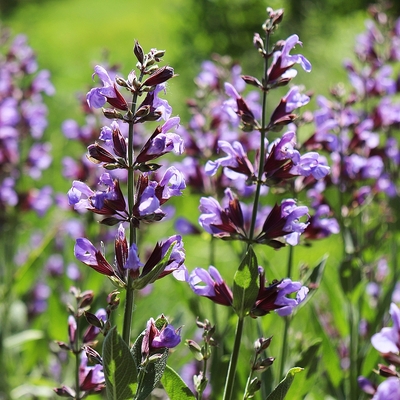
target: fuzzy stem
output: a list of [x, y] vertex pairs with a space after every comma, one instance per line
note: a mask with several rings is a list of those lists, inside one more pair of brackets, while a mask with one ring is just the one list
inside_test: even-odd
[[[285, 360], [287, 356], [288, 338], [288, 332], [291, 320], [290, 316], [286, 318], [284, 318], [284, 328], [282, 344], [281, 351], [280, 363], [279, 376], [278, 375], [279, 381], [284, 377], [284, 372]], [[294, 247], [290, 245], [289, 250], [287, 269], [287, 278], [291, 278], [292, 269], [293, 265], [293, 259]]]
[[[128, 197], [128, 211], [130, 218], [130, 229], [129, 242], [130, 246], [137, 242], [137, 236], [136, 227], [133, 226], [132, 216], [131, 215], [134, 204], [135, 190], [135, 181], [133, 165], [134, 159], [134, 123], [133, 120], [129, 122], [128, 145], [128, 179], [127, 183]], [[128, 274], [125, 304], [123, 328], [122, 338], [129, 347], [133, 312], [134, 306], [134, 290], [132, 287], [132, 279], [129, 273]], [[135, 114], [137, 102], [138, 94], [134, 93], [132, 101], [131, 112], [133, 118]], [[143, 76], [141, 75], [139, 80], [142, 80]]]
[[[265, 148], [265, 141], [267, 129], [266, 124], [267, 102], [267, 91], [264, 90], [262, 100], [262, 114], [260, 134], [260, 146], [259, 165], [257, 177], [257, 183], [253, 206], [251, 222], [249, 236], [250, 241], [253, 240], [256, 222], [261, 188], [262, 180], [262, 176], [264, 172], [264, 162], [266, 149]], [[264, 72], [264, 81], [267, 82], [268, 60], [267, 56], [265, 59]], [[267, 32], [266, 39], [266, 50], [269, 46], [269, 35]]]
[[244, 322], [243, 318], [239, 317], [237, 323], [235, 337], [234, 347], [231, 355], [225, 387], [224, 389], [223, 400], [231, 400], [232, 396], [235, 376], [238, 359], [241, 341], [243, 329]]
[[79, 321], [80, 319], [77, 315], [75, 318], [76, 322], [76, 326], [75, 343], [73, 343], [73, 352], [75, 356], [75, 398], [76, 400], [80, 400], [80, 382], [79, 377], [80, 361], [79, 357], [80, 355], [80, 351], [78, 343]]

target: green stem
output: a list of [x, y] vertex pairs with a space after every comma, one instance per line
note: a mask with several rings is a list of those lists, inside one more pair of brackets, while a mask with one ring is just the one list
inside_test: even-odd
[[[128, 179], [127, 183], [128, 199], [128, 210], [130, 222], [130, 229], [129, 242], [130, 246], [137, 242], [137, 236], [136, 227], [133, 226], [132, 213], [135, 197], [135, 179], [133, 166], [134, 160], [134, 122], [129, 120], [128, 145]], [[128, 274], [126, 293], [122, 338], [129, 347], [130, 343], [130, 336], [134, 306], [134, 290], [132, 287], [132, 277]], [[132, 119], [135, 115], [137, 102], [138, 94], [134, 92], [133, 96], [131, 110]], [[139, 79], [141, 81], [144, 75], [141, 75]]]
[[[284, 372], [285, 362], [287, 355], [288, 343], [288, 333], [290, 325], [291, 319], [289, 316], [284, 319], [284, 328], [280, 359], [279, 380], [280, 381], [284, 376]], [[291, 278], [293, 263], [294, 247], [289, 245], [289, 251], [287, 269], [287, 278]]]
[[239, 353], [244, 323], [244, 319], [239, 317], [237, 323], [235, 335], [234, 347], [231, 355], [225, 387], [224, 389], [223, 400], [231, 400], [232, 396], [235, 376]]
[[[260, 150], [258, 171], [257, 178], [257, 183], [253, 206], [251, 222], [249, 234], [249, 238], [251, 241], [254, 237], [254, 234], [257, 216], [262, 181], [262, 177], [264, 172], [264, 162], [266, 149], [265, 148], [265, 141], [267, 129], [266, 123], [267, 103], [267, 93], [264, 89], [263, 93], [262, 104], [261, 128], [260, 130]], [[265, 59], [264, 72], [264, 81], [267, 82], [268, 60], [267, 56]], [[269, 46], [269, 36], [267, 33], [266, 38], [266, 50]]]
[[79, 316], [75, 316], [76, 323], [76, 327], [75, 342], [73, 345], [73, 351], [75, 355], [75, 399], [78, 400], [81, 398], [80, 395], [80, 382], [79, 378], [80, 362], [80, 351], [78, 343], [79, 321], [80, 320]]
[[254, 373], [256, 364], [258, 360], [258, 356], [256, 352], [250, 371], [246, 384], [245, 391], [244, 390], [243, 400], [247, 400], [249, 397], [248, 393], [250, 386], [251, 382], [253, 378]]

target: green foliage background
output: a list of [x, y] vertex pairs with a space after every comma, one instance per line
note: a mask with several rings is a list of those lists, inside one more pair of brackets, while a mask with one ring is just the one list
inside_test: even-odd
[[[199, 71], [201, 61], [209, 58], [213, 53], [228, 54], [241, 63], [245, 74], [257, 74], [258, 60], [252, 44], [253, 33], [258, 32], [265, 17], [265, 7], [285, 8], [287, 16], [278, 32], [280, 39], [297, 32], [304, 45], [301, 51], [312, 63], [313, 71], [308, 75], [300, 70], [297, 81], [313, 92], [326, 95], [331, 85], [347, 78], [341, 65], [344, 58], [351, 57], [355, 35], [363, 31], [367, 2], [339, 0], [319, 1], [284, 0], [280, 1], [242, 0], [177, 0], [148, 2], [129, 0], [108, 1], [102, 0], [70, 0], [24, 1], [0, 2], [3, 25], [11, 27], [14, 34], [23, 33], [28, 36], [30, 45], [37, 52], [40, 68], [50, 69], [57, 94], [48, 100], [50, 124], [46, 134], [53, 144], [54, 167], [46, 172], [45, 179], [51, 181], [57, 191], [66, 192], [71, 184], [61, 178], [61, 157], [67, 155], [78, 157], [77, 148], [65, 139], [60, 128], [62, 121], [68, 118], [81, 118], [76, 94], [85, 92], [90, 85], [93, 66], [106, 58], [111, 63], [119, 63], [126, 74], [133, 68], [134, 58], [132, 52], [134, 39], [138, 40], [146, 51], [152, 47], [167, 50], [165, 60], [180, 75], [170, 83], [168, 99], [176, 114], [181, 114], [183, 124], [187, 115], [185, 100], [193, 95], [194, 88], [193, 79]], [[172, 317], [176, 326], [184, 324], [184, 337], [189, 338], [194, 331], [195, 315], [213, 320], [222, 332], [232, 330], [228, 313], [224, 310], [217, 312], [210, 303], [193, 297], [188, 287], [171, 279], [158, 283], [154, 294], [139, 300], [133, 321], [139, 334], [150, 316], [155, 317], [163, 312]], [[69, 290], [66, 281], [54, 285], [48, 312], [39, 319], [34, 327], [42, 333], [42, 337], [24, 341], [14, 347], [18, 362], [10, 374], [11, 382], [20, 389], [21, 398], [42, 386], [47, 387], [53, 384], [41, 377], [42, 354], [47, 354], [49, 343], [53, 340], [67, 340], [66, 313], [56, 293]], [[318, 243], [312, 248], [295, 248], [295, 265], [308, 264], [314, 267], [325, 254], [329, 255], [326, 274], [320, 292], [312, 301], [318, 301], [317, 296], [334, 298], [338, 280], [337, 271], [342, 246], [336, 237]], [[292, 327], [292, 349], [312, 361], [313, 355], [305, 354], [316, 340], [329, 341], [329, 337], [323, 337], [313, 312], [312, 306], [306, 306], [297, 314]], [[298, 374], [289, 399], [327, 399], [317, 383], [318, 375], [328, 373], [335, 377], [341, 374], [338, 355], [328, 354], [319, 365], [316, 375]], [[208, 267], [208, 238], [189, 237], [185, 239], [188, 268]], [[45, 246], [32, 255], [31, 263], [21, 272], [16, 290], [22, 298], [39, 273], [47, 250]], [[287, 248], [278, 252], [267, 249], [264, 254], [257, 254], [258, 260], [269, 272], [271, 278], [285, 275]], [[57, 219], [54, 213], [44, 221], [33, 216], [18, 231], [17, 242], [23, 242], [35, 226], [48, 226], [49, 242], [57, 229]], [[227, 243], [219, 243], [216, 249], [219, 268], [231, 277], [239, 262]], [[240, 368], [246, 371], [253, 339], [257, 337], [257, 321], [251, 321], [246, 326], [244, 346], [247, 350], [241, 355]], [[187, 196], [176, 200], [177, 210], [196, 223], [198, 198]], [[283, 325], [277, 316], [262, 318], [262, 329], [266, 332], [279, 333]], [[85, 289], [101, 290], [104, 279], [92, 271], [85, 271], [87, 278]], [[156, 240], [173, 232], [171, 224], [164, 224], [149, 233]], [[191, 357], [184, 349], [179, 357], [171, 356], [171, 362], [177, 370]], [[335, 321], [340, 321], [343, 304], [340, 298], [331, 306]], [[271, 355], [278, 356], [279, 336], [275, 336], [270, 351]], [[367, 376], [376, 361], [373, 356], [366, 367]], [[336, 329], [345, 333], [348, 325], [344, 322]], [[15, 324], [22, 323], [15, 314]], [[302, 348], [304, 342], [308, 344], [308, 349]], [[71, 241], [71, 254], [65, 257], [73, 258]], [[97, 299], [100, 308], [103, 299]], [[160, 310], [160, 298], [164, 306]], [[223, 351], [222, 345], [216, 352]], [[224, 343], [229, 348], [232, 343]]]

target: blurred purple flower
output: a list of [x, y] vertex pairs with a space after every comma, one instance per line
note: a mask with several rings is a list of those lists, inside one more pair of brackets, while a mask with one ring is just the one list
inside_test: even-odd
[[389, 377], [383, 382], [379, 385], [372, 399], [373, 400], [389, 400], [400, 399], [400, 382], [399, 378], [395, 377]]
[[400, 346], [400, 311], [396, 304], [391, 303], [390, 308], [390, 314], [392, 318], [393, 322], [393, 327], [385, 327], [378, 333], [374, 334], [371, 338], [371, 342], [374, 348], [381, 353], [385, 354], [390, 353], [399, 354]]

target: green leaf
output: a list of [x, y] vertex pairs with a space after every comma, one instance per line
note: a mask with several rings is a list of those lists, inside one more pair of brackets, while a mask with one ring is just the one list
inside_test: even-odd
[[167, 365], [164, 372], [162, 379], [161, 377], [161, 382], [170, 400], [179, 400], [194, 399], [196, 398], [189, 388], [187, 386], [180, 376], [179, 376], [177, 372]]
[[361, 266], [362, 262], [356, 257], [349, 256], [343, 260], [339, 268], [340, 280], [341, 285], [344, 293], [349, 294], [353, 292], [362, 279], [361, 272]]
[[147, 286], [149, 284], [153, 283], [162, 272], [163, 272], [167, 265], [171, 254], [173, 249], [177, 242], [175, 240], [170, 246], [164, 257], [156, 265], [149, 273], [142, 277], [134, 281], [134, 289], [140, 290]]
[[307, 286], [310, 290], [305, 300], [302, 304], [303, 307], [313, 296], [316, 292], [320, 286], [323, 276], [328, 256], [326, 254], [319, 263], [304, 277], [303, 281], [305, 286]]
[[116, 327], [113, 327], [108, 333], [103, 344], [103, 366], [106, 383], [107, 398], [110, 400], [122, 400], [131, 399], [134, 397], [137, 386], [137, 371], [135, 362], [127, 345], [117, 332]]
[[44, 332], [40, 330], [29, 329], [24, 331], [5, 338], [3, 344], [5, 348], [11, 348], [20, 346], [30, 341], [40, 340], [40, 339], [44, 338]]
[[278, 385], [268, 396], [265, 400], [283, 400], [285, 397], [294, 379], [295, 375], [303, 370], [303, 369], [299, 367], [295, 367], [291, 369], [290, 369], [285, 377]]
[[143, 374], [143, 378], [140, 382], [137, 392], [135, 400], [145, 400], [150, 395], [153, 390], [158, 384], [163, 376], [166, 365], [169, 352], [169, 348], [160, 349], [159, 357], [156, 362], [152, 362], [145, 367], [145, 369], [141, 370], [139, 374]]
[[234, 276], [233, 293], [233, 305], [239, 317], [242, 318], [246, 316], [253, 307], [257, 297], [259, 289], [259, 283], [258, 264], [256, 256], [251, 245], [249, 247], [245, 256]]

